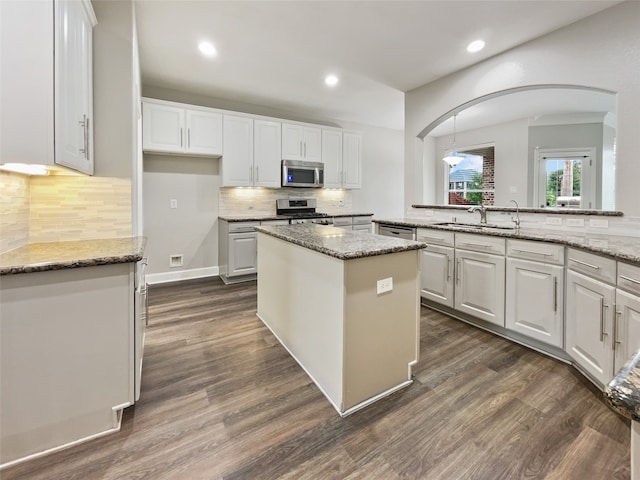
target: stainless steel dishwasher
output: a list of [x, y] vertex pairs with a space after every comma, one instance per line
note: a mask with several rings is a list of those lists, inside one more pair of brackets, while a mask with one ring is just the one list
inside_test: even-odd
[[392, 225], [390, 224], [378, 223], [378, 234], [385, 236], [400, 238], [408, 240], [415, 240], [416, 233], [416, 229], [412, 227]]

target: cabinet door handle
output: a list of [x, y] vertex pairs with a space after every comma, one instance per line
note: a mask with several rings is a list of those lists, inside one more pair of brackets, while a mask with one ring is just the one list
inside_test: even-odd
[[447, 282], [451, 280], [451, 266], [452, 264], [450, 256], [449, 258], [448, 256], [447, 274]]
[[635, 284], [636, 284], [640, 285], [640, 281], [626, 276], [624, 275], [620, 275], [620, 278], [626, 280]]
[[306, 156], [306, 140], [304, 143], [304, 156], [306, 159], [307, 154]]
[[190, 148], [190, 128], [188, 128], [187, 131], [187, 148]]
[[595, 265], [585, 262], [569, 257], [569, 260], [584, 266], [598, 270], [600, 269], [600, 267], [596, 265]]
[[604, 340], [604, 336], [609, 335], [604, 331], [605, 315], [605, 309], [609, 306], [604, 303], [604, 299], [601, 298], [600, 301], [601, 305], [600, 314], [600, 341], [603, 342]]
[[88, 120], [85, 114], [83, 114], [83, 119], [78, 122], [81, 127], [82, 127], [83, 131], [82, 133], [83, 137], [83, 147], [79, 149], [79, 153], [81, 153], [86, 157], [84, 158], [88, 158], [87, 151], [87, 120]]
[[299, 142], [299, 147], [300, 157], [303, 157], [302, 145], [302, 141]]
[[259, 166], [257, 166], [255, 167], [256, 175], [256, 183], [260, 182], [259, 181]]
[[183, 147], [183, 128], [180, 128], [180, 146]]
[[553, 279], [554, 281], [554, 290], [553, 295], [554, 313], [558, 312], [557, 311], [557, 287], [558, 285], [557, 278], [555, 275]]
[[618, 320], [619, 318], [622, 314], [623, 313], [617, 310], [617, 306], [614, 305], [615, 312], [615, 316], [613, 324], [613, 348], [614, 352], [616, 350], [616, 346], [617, 344], [621, 344], [622, 342], [618, 340], [618, 335], [619, 329]]
[[86, 147], [85, 148], [85, 155], [87, 160], [89, 160], [90, 156], [90, 118], [86, 116], [85, 125], [85, 142]]
[[548, 257], [553, 256], [553, 254], [526, 250], [519, 249], [513, 248], [512, 250], [515, 252], [519, 252], [521, 253], [538, 255]]
[[461, 269], [460, 264], [460, 260], [458, 259], [456, 263], [456, 283], [459, 284], [460, 282], [460, 271]]

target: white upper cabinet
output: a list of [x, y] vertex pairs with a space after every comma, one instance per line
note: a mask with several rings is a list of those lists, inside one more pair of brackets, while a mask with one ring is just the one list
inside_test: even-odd
[[249, 117], [229, 115], [225, 114], [223, 124], [223, 151], [221, 168], [222, 174], [222, 187], [254, 186], [258, 187], [280, 188], [281, 141], [281, 123], [276, 121], [256, 120]]
[[321, 149], [322, 139], [321, 128], [289, 123], [282, 123], [282, 159], [289, 160], [318, 161], [322, 161]]
[[255, 177], [253, 156], [254, 152], [253, 144], [254, 138], [253, 134], [254, 120], [248, 117], [228, 115], [223, 115], [223, 150], [221, 170], [222, 176], [222, 186], [253, 186], [254, 178]]
[[149, 103], [144, 102], [143, 105], [143, 150], [147, 151], [184, 153], [183, 131], [185, 113], [185, 109], [165, 105]]
[[254, 186], [280, 188], [281, 184], [280, 171], [281, 173], [281, 123], [276, 121], [254, 120]]
[[222, 114], [216, 113], [186, 109], [186, 130], [187, 134], [186, 143], [186, 152], [193, 154], [212, 155], [222, 155]]
[[361, 188], [361, 175], [362, 163], [361, 161], [362, 137], [359, 133], [343, 132], [342, 130], [322, 129], [322, 161], [324, 164], [324, 186], [327, 188], [335, 188], [356, 189]]
[[322, 129], [322, 143], [321, 147], [322, 153], [321, 159], [324, 164], [324, 187], [329, 188], [343, 188], [342, 153], [342, 132], [339, 130], [334, 130]]
[[[1, 44], [0, 59], [2, 108], [0, 115], [1, 130], [0, 163], [23, 163], [49, 166], [60, 165], [89, 174], [93, 174], [93, 140], [92, 29], [97, 22], [90, 1], [66, 1], [44, 2], [0, 2], [0, 18]], [[29, 25], [29, 33], [25, 35], [25, 25]]]
[[222, 113], [202, 108], [189, 108], [185, 105], [162, 102], [157, 103], [144, 100], [143, 105], [143, 150], [149, 152], [186, 154], [191, 155], [218, 156], [222, 155]]
[[362, 136], [356, 133], [344, 132], [343, 135], [343, 157], [342, 155], [344, 177], [343, 184], [344, 188], [349, 189], [356, 189], [361, 188], [362, 166]]

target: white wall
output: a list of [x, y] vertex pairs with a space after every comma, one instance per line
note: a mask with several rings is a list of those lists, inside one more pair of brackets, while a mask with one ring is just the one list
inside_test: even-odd
[[496, 56], [466, 69], [411, 91], [405, 95], [405, 208], [423, 198], [422, 182], [416, 185], [415, 178], [424, 178], [421, 169], [423, 154], [421, 143], [416, 141], [417, 136], [425, 127], [445, 113], [480, 96], [511, 88], [533, 85], [552, 84], [581, 85], [617, 92], [617, 125], [616, 208], [629, 215], [640, 216], [640, 203], [637, 192], [637, 181], [640, 176], [640, 161], [636, 153], [640, 150], [640, 136], [638, 132], [638, 108], [640, 100], [640, 36], [637, 32], [640, 15], [640, 2], [627, 1], [562, 29]]
[[[183, 157], [145, 154], [143, 180], [144, 234], [148, 239], [145, 253], [149, 260], [147, 273], [152, 274], [214, 267], [218, 265], [217, 237], [218, 233], [218, 195], [220, 187], [219, 160], [211, 158]], [[183, 267], [169, 267], [169, 255], [183, 255], [184, 263]], [[174, 209], [170, 208], [170, 199], [176, 199], [178, 208]]]

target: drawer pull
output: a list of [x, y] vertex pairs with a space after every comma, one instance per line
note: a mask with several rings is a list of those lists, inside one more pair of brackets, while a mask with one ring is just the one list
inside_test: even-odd
[[528, 254], [540, 255], [541, 256], [550, 257], [554, 255], [554, 254], [539, 252], [527, 250], [525, 250], [513, 248], [512, 250], [516, 252], [518, 252]]
[[596, 265], [591, 264], [586, 262], [581, 261], [570, 257], [569, 260], [579, 264], [585, 266], [598, 270], [600, 269], [600, 267]]
[[636, 284], [640, 285], [640, 281], [626, 276], [624, 275], [620, 275], [620, 278], [624, 280], [626, 280], [635, 284]]
[[460, 246], [467, 246], [483, 248], [492, 248], [492, 246], [491, 245], [475, 243], [461, 243]]

